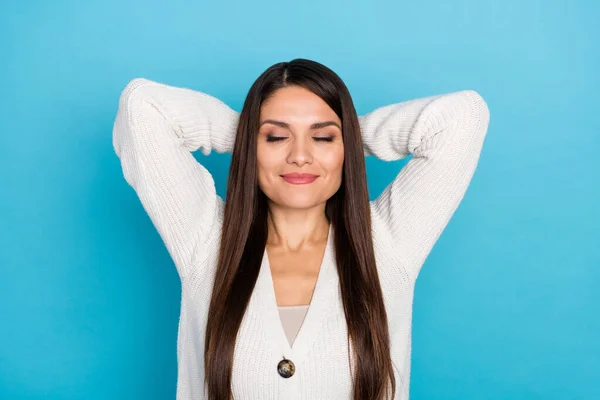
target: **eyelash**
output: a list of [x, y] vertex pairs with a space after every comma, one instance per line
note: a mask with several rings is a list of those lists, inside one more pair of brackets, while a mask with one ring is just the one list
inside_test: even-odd
[[[333, 137], [314, 137], [313, 139], [318, 142], [331, 142], [333, 141]], [[287, 138], [284, 137], [279, 137], [268, 135], [267, 138], [267, 142], [276, 142]]]

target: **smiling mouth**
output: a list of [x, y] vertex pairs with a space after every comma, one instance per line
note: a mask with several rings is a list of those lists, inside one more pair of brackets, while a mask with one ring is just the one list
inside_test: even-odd
[[308, 184], [314, 182], [318, 177], [318, 175], [308, 174], [288, 174], [280, 176], [285, 180], [285, 181], [291, 184]]

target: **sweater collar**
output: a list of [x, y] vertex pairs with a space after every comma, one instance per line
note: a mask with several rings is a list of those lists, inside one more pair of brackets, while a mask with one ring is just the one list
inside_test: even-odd
[[291, 359], [297, 365], [302, 362], [318, 335], [321, 327], [335, 299], [336, 294], [339, 294], [339, 280], [336, 267], [333, 224], [330, 224], [327, 242], [316, 283], [308, 310], [301, 327], [291, 347], [290, 346], [280, 319], [268, 255], [265, 248], [255, 291], [257, 300], [256, 305], [259, 309], [257, 315], [261, 322], [273, 351], [281, 358]]

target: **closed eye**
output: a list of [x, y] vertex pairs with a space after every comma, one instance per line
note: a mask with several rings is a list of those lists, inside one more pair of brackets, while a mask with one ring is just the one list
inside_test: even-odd
[[[272, 136], [270, 135], [266, 137], [267, 142], [275, 142], [287, 139], [287, 137], [282, 137]], [[313, 139], [318, 142], [332, 142], [334, 138], [332, 137], [314, 137]]]

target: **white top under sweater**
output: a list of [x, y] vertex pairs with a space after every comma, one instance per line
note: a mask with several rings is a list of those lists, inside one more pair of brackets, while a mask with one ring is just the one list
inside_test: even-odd
[[294, 305], [290, 306], [278, 306], [280, 320], [289, 343], [292, 345], [299, 330], [304, 320], [306, 314], [308, 310], [309, 305]]
[[[220, 153], [232, 151], [239, 114], [218, 99], [202, 92], [168, 85], [142, 78], [135, 78], [121, 92], [113, 133], [113, 146], [121, 162], [125, 179], [134, 189], [171, 255], [181, 280], [182, 293], [177, 345], [178, 365], [177, 400], [205, 399], [203, 353], [206, 322], [218, 252], [224, 203], [216, 193], [213, 177], [190, 153], [199, 149], [207, 156], [212, 150]], [[397, 160], [412, 154], [412, 158], [371, 205], [373, 239], [379, 276], [389, 321], [391, 351], [397, 385], [396, 399], [409, 399], [413, 289], [419, 270], [465, 194], [477, 165], [489, 122], [489, 110], [483, 98], [472, 89], [405, 101], [381, 107], [359, 117], [365, 153], [384, 160]], [[280, 321], [266, 249], [257, 283], [242, 321], [235, 347], [231, 392], [236, 400], [350, 399], [352, 386], [348, 361], [347, 334], [330, 227], [329, 238], [310, 306], [293, 345], [288, 342]], [[277, 365], [284, 357], [294, 362], [296, 370], [292, 377], [284, 378], [278, 374]]]

